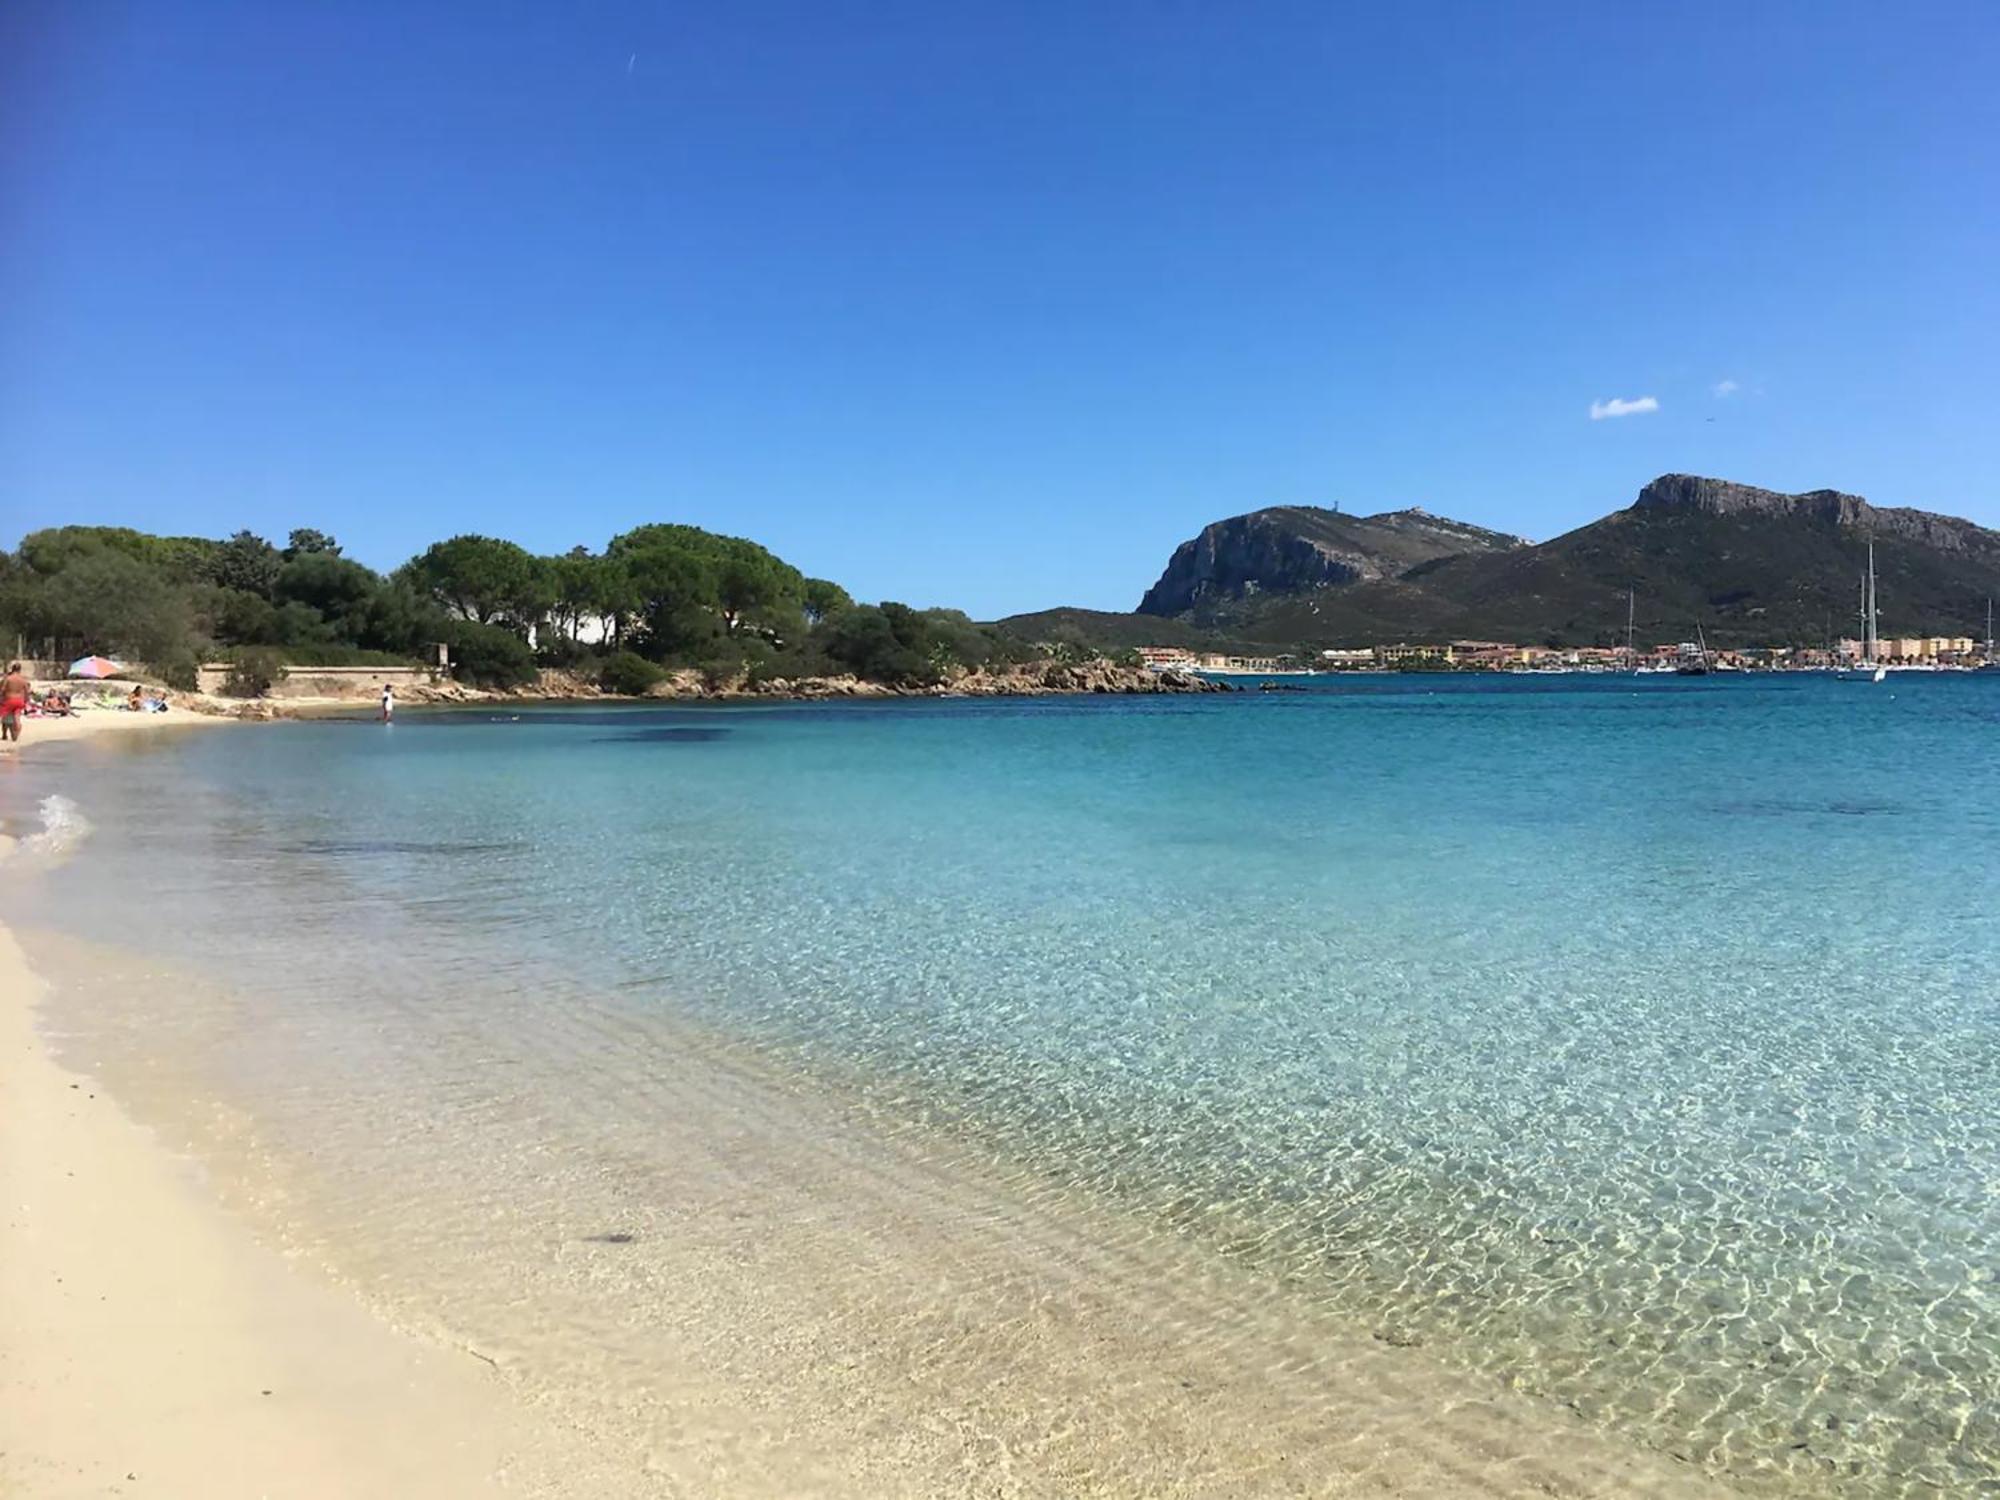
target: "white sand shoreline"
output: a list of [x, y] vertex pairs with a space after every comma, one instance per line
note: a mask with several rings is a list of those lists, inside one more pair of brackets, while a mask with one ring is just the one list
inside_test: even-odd
[[0, 1492], [43, 1497], [124, 1494], [222, 1497], [580, 1493], [554, 1476], [588, 1474], [593, 1465], [476, 1358], [394, 1331], [353, 1298], [267, 1248], [217, 1206], [193, 1163], [175, 1157], [89, 1079], [66, 1071], [50, 1054], [31, 1020], [41, 990], [12, 935], [0, 927], [0, 1205]]

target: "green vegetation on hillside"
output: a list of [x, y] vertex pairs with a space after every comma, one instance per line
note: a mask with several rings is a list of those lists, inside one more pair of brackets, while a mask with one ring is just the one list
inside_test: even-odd
[[717, 682], [846, 673], [898, 685], [927, 685], [959, 669], [1021, 661], [1042, 653], [1017, 636], [976, 624], [957, 611], [856, 603], [839, 584], [806, 576], [756, 543], [682, 525], [653, 524], [616, 535], [600, 553], [583, 547], [540, 557], [505, 539], [466, 534], [437, 542], [386, 577], [344, 556], [335, 538], [314, 529], [293, 531], [283, 549], [245, 530], [225, 540], [155, 536], [118, 527], [61, 527], [32, 533], [0, 561], [0, 635], [61, 655], [94, 652], [136, 658], [178, 686], [192, 686], [197, 662], [211, 659], [327, 665], [432, 660], [435, 644], [446, 644], [459, 679], [489, 686], [524, 685], [540, 666], [563, 666], [601, 679], [612, 691], [641, 692], [670, 668], [693, 666]]

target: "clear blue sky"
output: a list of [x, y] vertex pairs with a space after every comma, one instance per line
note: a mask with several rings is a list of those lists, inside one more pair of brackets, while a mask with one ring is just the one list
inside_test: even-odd
[[[1830, 487], [2000, 521], [2000, 4], [1434, 5], [1009, 4], [196, 4], [15, 0], [0, 9], [0, 545], [39, 525], [92, 521], [199, 534], [319, 525], [383, 568], [442, 534], [481, 529], [553, 551], [660, 518], [748, 535], [862, 595], [999, 613], [1065, 602], [1129, 609], [1175, 543], [1209, 520], [1274, 502], [1431, 510], [1543, 538], [1620, 506], [1653, 474], [1688, 469], [1783, 488]], [[1650, 398], [1659, 409], [1592, 420], [1592, 403]]]

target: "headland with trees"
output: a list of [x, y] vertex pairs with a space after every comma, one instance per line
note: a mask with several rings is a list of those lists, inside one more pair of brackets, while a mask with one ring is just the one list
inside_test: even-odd
[[336, 538], [315, 528], [294, 529], [282, 546], [246, 530], [224, 539], [161, 536], [119, 527], [66, 526], [34, 531], [0, 559], [0, 638], [32, 655], [103, 653], [141, 662], [170, 687], [193, 689], [202, 663], [229, 662], [234, 690], [254, 697], [283, 666], [386, 666], [435, 661], [442, 644], [457, 682], [488, 689], [530, 689], [551, 673], [616, 694], [644, 695], [672, 674], [697, 673], [711, 689], [844, 677], [899, 690], [918, 690], [1040, 662], [1078, 663], [1096, 654], [1079, 640], [1036, 640], [974, 621], [958, 610], [855, 601], [839, 584], [807, 575], [755, 542], [676, 524], [648, 524], [613, 536], [604, 547], [541, 556], [502, 538], [467, 533], [438, 541], [386, 575], [346, 556]]

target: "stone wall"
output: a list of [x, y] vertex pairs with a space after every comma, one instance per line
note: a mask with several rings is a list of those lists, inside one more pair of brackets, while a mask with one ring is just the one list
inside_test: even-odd
[[[272, 699], [339, 698], [372, 701], [386, 682], [400, 693], [408, 689], [427, 688], [439, 680], [435, 670], [415, 666], [399, 667], [370, 666], [340, 667], [285, 666], [280, 669], [280, 676], [267, 695]], [[219, 693], [230, 671], [228, 663], [209, 663], [199, 667], [198, 686], [203, 693]]]

